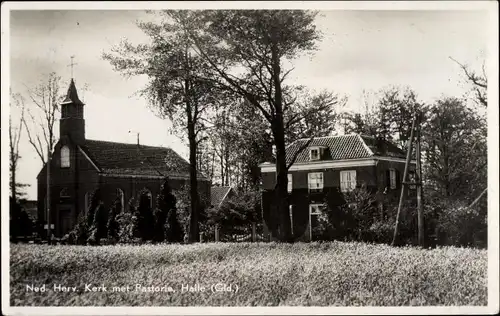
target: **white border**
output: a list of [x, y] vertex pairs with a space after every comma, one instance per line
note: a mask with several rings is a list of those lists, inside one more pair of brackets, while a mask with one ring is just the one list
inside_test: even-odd
[[[368, 313], [376, 315], [389, 314], [488, 314], [499, 313], [498, 255], [498, 83], [498, 3], [493, 1], [380, 1], [340, 2], [318, 1], [284, 2], [272, 1], [222, 2], [218, 1], [204, 2], [193, 1], [149, 2], [71, 2], [45, 2], [3, 2], [1, 23], [2, 105], [9, 104], [10, 47], [9, 40], [10, 10], [36, 10], [47, 9], [70, 10], [110, 10], [165, 9], [218, 9], [222, 8], [233, 9], [305, 9], [342, 10], [487, 10], [491, 13], [491, 42], [488, 72], [489, 83], [488, 98], [491, 105], [488, 110], [488, 133], [489, 137], [488, 156], [489, 165], [488, 191], [488, 307], [453, 306], [449, 307], [253, 307], [82, 307], [5, 307], [10, 304], [9, 282], [2, 282], [2, 313], [9, 314], [65, 315], [70, 314], [79, 315], [100, 314], [104, 315], [131, 314], [144, 315], [165, 313], [191, 315], [199, 314], [218, 315], [239, 314], [243, 315], [256, 314], [272, 314], [283, 315], [339, 313], [348, 315]], [[8, 206], [8, 183], [8, 172], [2, 172], [2, 219], [1, 223], [2, 249], [2, 276], [7, 280], [9, 275], [9, 245], [7, 212]], [[9, 106], [2, 106], [2, 140], [8, 138], [8, 122]], [[8, 159], [3, 158], [8, 154], [8, 143], [2, 141], [2, 170], [8, 170]]]

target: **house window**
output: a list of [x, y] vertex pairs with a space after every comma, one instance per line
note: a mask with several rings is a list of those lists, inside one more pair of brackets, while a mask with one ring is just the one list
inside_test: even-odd
[[396, 174], [396, 170], [394, 169], [389, 169], [389, 175], [390, 189], [396, 189], [397, 187]]
[[320, 192], [323, 190], [324, 184], [323, 178], [323, 174], [324, 173], [321, 172], [317, 173], [309, 173], [308, 176], [308, 184], [309, 192]]
[[310, 150], [310, 160], [319, 160], [320, 158], [320, 152], [319, 148], [313, 148], [311, 149]]
[[351, 191], [355, 189], [356, 187], [356, 171], [354, 170], [347, 170], [345, 171], [341, 171], [340, 174], [340, 183], [341, 191], [344, 192]]
[[292, 174], [287, 174], [288, 178], [288, 186], [287, 186], [289, 194], [291, 191], [292, 193], [293, 185], [293, 178]]
[[70, 166], [70, 151], [68, 147], [67, 146], [63, 146], [61, 149], [61, 168], [69, 168]]

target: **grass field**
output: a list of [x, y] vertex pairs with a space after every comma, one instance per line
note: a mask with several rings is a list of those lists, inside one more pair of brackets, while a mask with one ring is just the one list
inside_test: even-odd
[[[425, 250], [353, 243], [331, 242], [333, 243], [291, 244], [260, 243], [173, 245], [109, 246], [93, 247], [71, 246], [23, 245], [11, 244], [10, 272], [11, 278], [11, 306], [255, 306], [299, 305], [306, 306], [359, 306], [376, 305], [380, 306], [425, 305], [487, 305], [487, 254], [485, 250], [450, 248]], [[54, 290], [54, 285], [74, 287], [77, 292], [59, 292]], [[27, 286], [41, 286], [45, 284], [46, 292], [36, 292]], [[183, 291], [183, 284], [196, 288], [197, 292]], [[93, 292], [91, 287], [104, 286], [106, 291]], [[213, 284], [226, 284], [215, 287], [220, 292], [211, 292]]]

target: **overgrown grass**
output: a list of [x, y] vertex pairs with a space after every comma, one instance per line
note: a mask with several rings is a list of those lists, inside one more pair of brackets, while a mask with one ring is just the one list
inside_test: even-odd
[[[258, 243], [223, 244], [112, 246], [91, 247], [77, 246], [11, 245], [11, 304], [15, 306], [265, 306], [290, 305], [342, 306], [447, 305], [487, 305], [487, 254], [486, 250], [455, 248], [451, 247], [427, 250], [355, 243], [329, 242], [330, 243], [292, 244]], [[175, 292], [147, 292], [135, 291], [135, 284], [146, 286], [170, 286]], [[232, 292], [211, 292], [210, 285], [219, 283], [232, 285]], [[182, 284], [206, 286], [205, 292], [181, 292]], [[53, 292], [54, 283], [77, 288], [77, 293]], [[107, 292], [85, 292], [85, 283], [107, 287]], [[47, 291], [43, 293], [27, 291], [27, 284], [39, 286], [46, 284]], [[133, 289], [129, 292], [112, 292], [112, 286], [128, 286]]]

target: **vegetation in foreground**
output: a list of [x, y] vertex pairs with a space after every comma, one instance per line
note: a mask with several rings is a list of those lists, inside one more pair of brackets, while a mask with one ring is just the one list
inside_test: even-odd
[[[186, 245], [176, 244], [99, 246], [101, 247], [11, 244], [11, 305], [16, 306], [253, 306], [301, 305], [306, 306], [363, 306], [372, 305], [385, 306], [426, 305], [487, 305], [487, 250], [447, 247], [428, 250], [413, 248], [395, 248], [387, 246], [358, 243], [329, 242], [307, 244], [245, 243], [217, 243]], [[136, 283], [146, 287], [171, 287], [175, 292], [136, 291]], [[232, 291], [211, 293], [210, 286], [220, 283], [232, 286]], [[207, 288], [202, 292], [181, 292], [182, 285], [197, 285]], [[56, 284], [77, 288], [77, 292], [53, 292]], [[107, 287], [105, 292], [95, 292], [85, 291], [85, 284]], [[27, 291], [27, 285], [42, 286], [47, 288], [46, 292]], [[112, 292], [113, 286], [130, 286], [130, 292]]]

